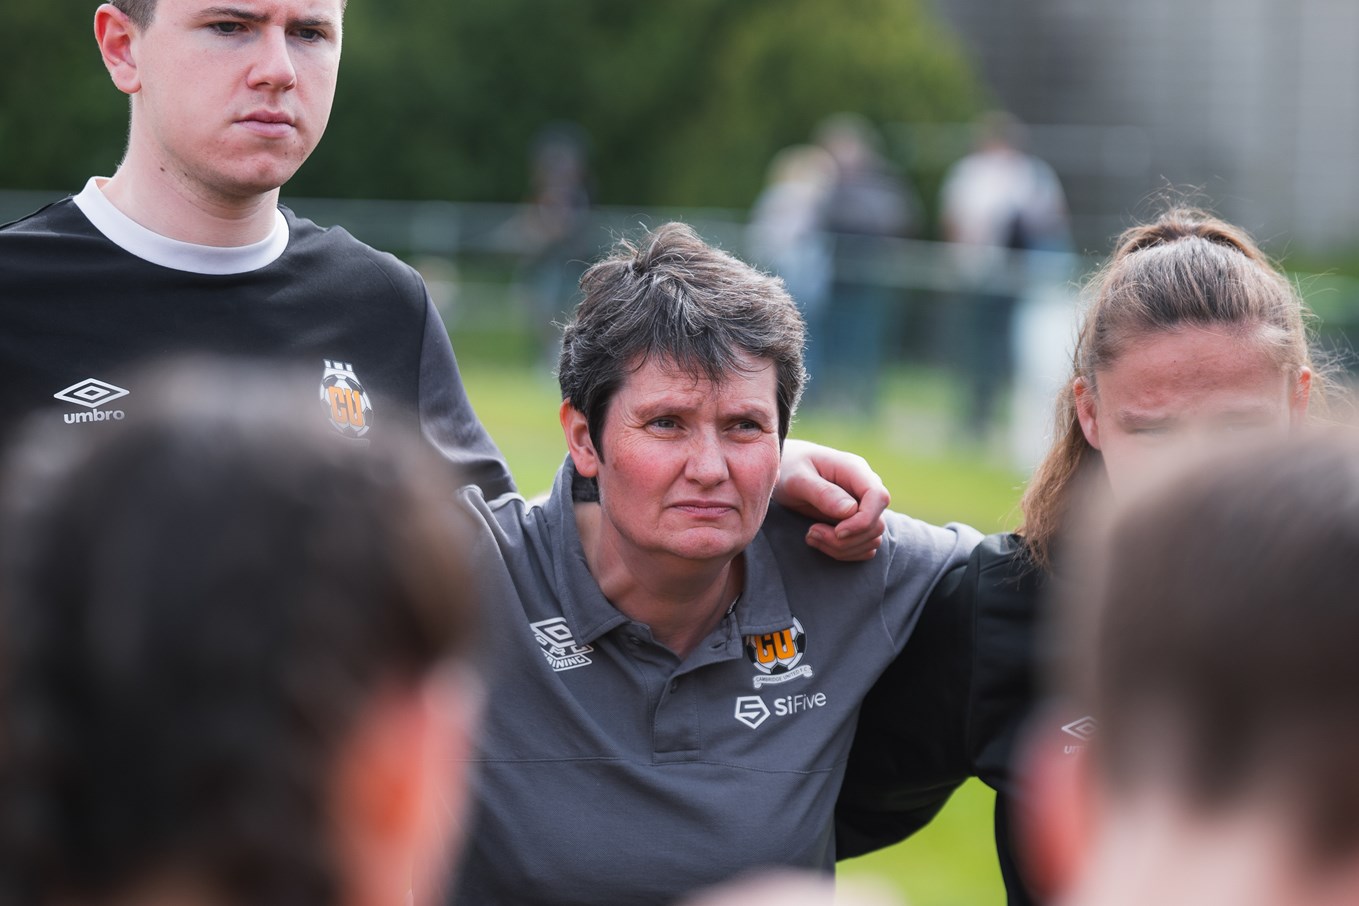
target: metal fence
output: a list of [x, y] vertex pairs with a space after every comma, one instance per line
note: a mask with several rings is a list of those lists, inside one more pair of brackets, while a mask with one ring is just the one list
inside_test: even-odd
[[[1094, 258], [1053, 252], [1001, 252], [1001, 260], [979, 269], [967, 250], [934, 241], [828, 236], [839, 280], [876, 291], [889, 310], [876, 320], [865, 321], [860, 338], [880, 354], [860, 356], [850, 399], [831, 399], [838, 413], [872, 415], [879, 367], [917, 367], [950, 374], [955, 383], [977, 382], [976, 394], [989, 392], [979, 384], [993, 366], [1003, 366], [1004, 401], [983, 414], [994, 423], [966, 428], [989, 433], [993, 444], [1005, 447], [1014, 466], [1027, 469], [1042, 449], [1054, 392], [1068, 372], [1080, 285], [1097, 262]], [[548, 359], [555, 332], [551, 326], [573, 303], [574, 283], [586, 264], [618, 239], [673, 219], [689, 223], [707, 240], [744, 257], [754, 257], [746, 211], [733, 209], [594, 207], [576, 230], [577, 241], [546, 251], [523, 226], [531, 209], [515, 204], [284, 198], [296, 212], [323, 224], [339, 224], [370, 245], [395, 252], [420, 267], [453, 333], [518, 335], [523, 354]], [[1318, 341], [1345, 370], [1357, 371], [1353, 349], [1359, 334], [1359, 280], [1336, 276], [1296, 275], [1299, 288], [1318, 315]], [[55, 192], [0, 192], [0, 222], [6, 222], [59, 197]], [[1003, 317], [1006, 350], [983, 346], [977, 336], [986, 332], [986, 317]], [[999, 297], [1012, 299], [1011, 307], [979, 318], [980, 308]], [[815, 351], [817, 320], [809, 315]], [[964, 390], [960, 409], [969, 408]]]

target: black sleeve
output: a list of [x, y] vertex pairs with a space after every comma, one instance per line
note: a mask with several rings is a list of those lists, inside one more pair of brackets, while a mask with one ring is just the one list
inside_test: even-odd
[[985, 549], [975, 553], [985, 564], [979, 571], [976, 592], [976, 655], [969, 727], [969, 750], [975, 774], [997, 792], [994, 826], [998, 859], [1010, 906], [1027, 906], [1036, 902], [1021, 880], [1015, 857], [1013, 831], [1009, 818], [1010, 805], [1018, 794], [1011, 769], [1017, 739], [1037, 702], [1040, 661], [1040, 607], [1046, 575], [1033, 566], [1019, 537], [1011, 535], [992, 536], [984, 541]]
[[946, 576], [928, 599], [915, 631], [900, 656], [880, 679], [864, 703], [836, 813], [837, 855], [843, 859], [896, 843], [923, 827], [943, 806], [950, 794], [968, 777], [977, 776], [997, 791], [996, 844], [1010, 906], [1025, 906], [1033, 901], [1017, 877], [1006, 810], [1015, 792], [1009, 767], [1016, 739], [1035, 701], [1038, 613], [1044, 575], [1033, 568], [1018, 536], [1003, 534], [985, 537], [966, 563]]
[[904, 649], [876, 683], [862, 705], [844, 782], [836, 806], [837, 859], [857, 856], [901, 841], [928, 823], [971, 772], [967, 748], [967, 718], [974, 630], [971, 561], [946, 573], [932, 592]]
[[972, 563], [979, 565], [973, 592], [975, 628], [974, 668], [968, 747], [976, 775], [999, 793], [1014, 793], [1009, 767], [1017, 735], [1036, 702], [1038, 665], [1039, 605], [1046, 574], [1033, 567], [1019, 539], [1012, 535], [988, 536], [974, 553]]
[[427, 299], [427, 313], [419, 367], [418, 415], [422, 434], [445, 457], [459, 469], [459, 483], [474, 484], [481, 488], [487, 500], [515, 491], [515, 485], [503, 457], [475, 413], [464, 388], [446, 328], [433, 304]]
[[1010, 794], [998, 791], [996, 801], [994, 819], [994, 829], [999, 866], [1003, 882], [1007, 893], [1007, 906], [1035, 906], [1038, 902], [1022, 881], [1014, 849], [1013, 830], [1009, 813], [1010, 809]]

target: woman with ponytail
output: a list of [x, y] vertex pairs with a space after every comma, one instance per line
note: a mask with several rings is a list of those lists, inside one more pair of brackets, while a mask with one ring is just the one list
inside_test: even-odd
[[1071, 376], [1058, 399], [1053, 446], [1038, 467], [1022, 501], [1023, 523], [1019, 532], [1035, 565], [1052, 568], [1052, 547], [1069, 511], [1073, 480], [1088, 470], [1107, 479], [1116, 493], [1145, 474], [1145, 459], [1189, 432], [1215, 434], [1228, 430], [1287, 427], [1302, 420], [1319, 379], [1308, 344], [1306, 307], [1293, 287], [1241, 229], [1190, 209], [1174, 209], [1152, 224], [1126, 230], [1109, 264], [1094, 278], [1091, 304], [1078, 337]]
[[[1049, 576], [1061, 570], [1059, 544], [1081, 489], [1104, 485], [1118, 498], [1129, 495], [1188, 439], [1217, 444], [1245, 433], [1285, 433], [1305, 417], [1310, 400], [1322, 395], [1321, 380], [1309, 349], [1306, 307], [1293, 286], [1241, 229], [1194, 209], [1174, 207], [1154, 222], [1125, 231], [1106, 265], [1093, 277], [1068, 379], [1057, 401], [1054, 441], [1022, 497], [1022, 522], [1016, 532], [986, 537], [967, 564], [943, 578], [932, 595], [907, 646], [864, 703], [837, 814], [837, 848], [842, 859], [895, 843], [926, 824], [961, 782], [975, 775], [997, 790], [996, 842], [1011, 905], [1035, 901], [1013, 865], [1007, 807], [1014, 794], [1010, 765], [1016, 737], [1038, 700], [1038, 680], [1051, 657], [1037, 631], [1039, 598]], [[1073, 752], [1093, 730], [1094, 721], [1084, 715], [1046, 713]]]

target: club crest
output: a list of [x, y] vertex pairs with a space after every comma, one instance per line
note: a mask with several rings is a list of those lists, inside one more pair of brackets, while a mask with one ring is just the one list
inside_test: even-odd
[[807, 644], [806, 634], [800, 622], [795, 618], [791, 627], [776, 632], [745, 636], [744, 642], [747, 654], [758, 672], [753, 681], [755, 689], [765, 685], [784, 683], [799, 677], [811, 677], [813, 673], [812, 666], [802, 663]]

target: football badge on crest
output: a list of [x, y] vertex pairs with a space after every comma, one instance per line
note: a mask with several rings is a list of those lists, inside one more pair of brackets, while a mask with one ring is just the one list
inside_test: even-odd
[[340, 433], [352, 437], [362, 437], [370, 430], [372, 419], [372, 406], [368, 395], [354, 372], [351, 364], [338, 361], [325, 360], [323, 374], [320, 386], [320, 402], [332, 424]]
[[809, 664], [800, 664], [806, 651], [806, 634], [800, 622], [794, 618], [792, 626], [777, 632], [745, 636], [745, 645], [748, 656], [759, 672], [753, 679], [753, 685], [757, 689], [764, 685], [784, 683], [799, 677], [812, 677], [813, 671]]

